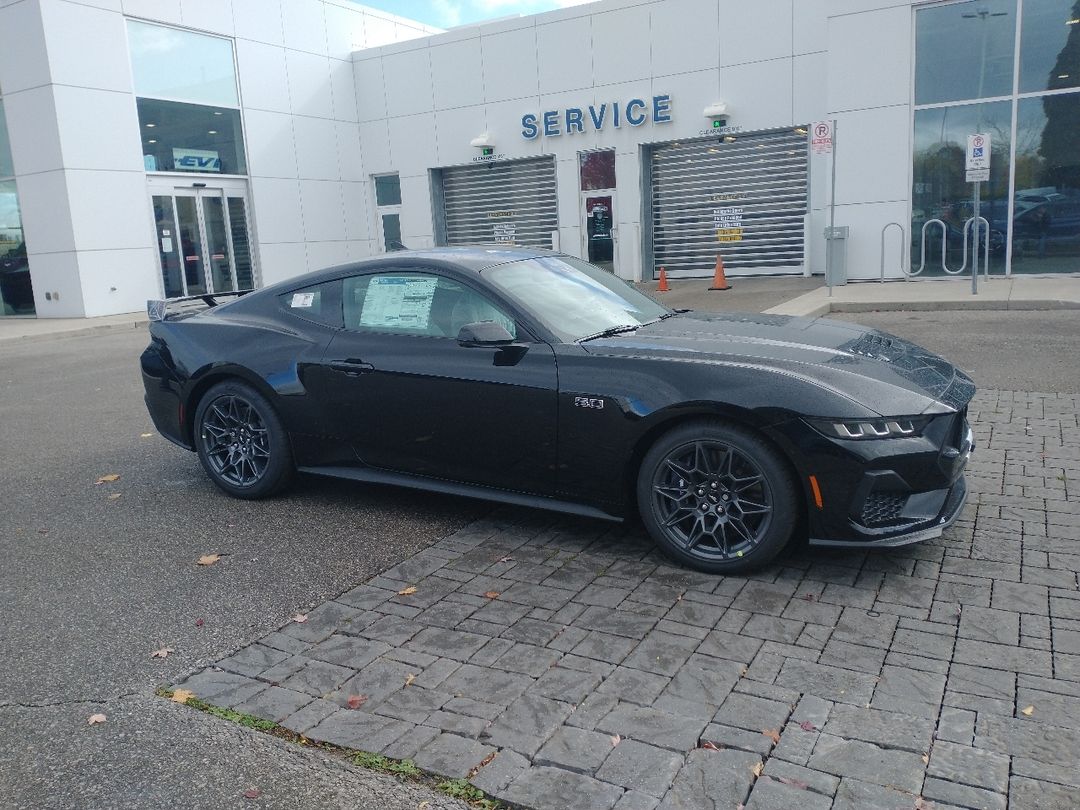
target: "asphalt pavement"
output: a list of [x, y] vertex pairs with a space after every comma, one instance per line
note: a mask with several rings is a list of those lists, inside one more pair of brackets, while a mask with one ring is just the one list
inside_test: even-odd
[[[136, 359], [147, 341], [145, 331], [0, 345], [0, 559], [0, 662], [0, 807], [382, 807], [414, 810], [422, 800], [432, 809], [463, 806], [433, 792], [333, 762], [322, 756], [154, 697], [153, 689], [246, 644], [250, 639], [380, 571], [482, 515], [488, 507], [471, 501], [309, 478], [272, 502], [250, 503], [229, 499], [208, 483], [195, 456], [165, 441], [154, 431], [144, 406]], [[210, 567], [195, 564], [205, 554], [224, 555]], [[241, 797], [252, 786], [263, 792], [254, 802]], [[89, 715], [105, 713], [106, 723], [88, 726]], [[166, 659], [151, 658], [152, 651], [172, 647]], [[114, 483], [94, 483], [108, 474], [121, 476]]]

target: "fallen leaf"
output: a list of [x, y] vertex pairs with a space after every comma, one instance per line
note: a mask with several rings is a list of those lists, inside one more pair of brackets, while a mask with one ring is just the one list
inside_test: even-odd
[[398, 591], [398, 595], [405, 596], [411, 595], [417, 592], [417, 586], [410, 586]]
[[121, 476], [118, 474], [107, 474], [99, 477], [95, 483], [97, 484], [108, 483], [114, 482], [119, 480]]
[[621, 736], [617, 734], [610, 737], [611, 743], [613, 747], [617, 746], [621, 741]]
[[121, 497], [121, 493], [113, 493], [109, 495], [106, 497], [110, 500], [116, 500], [120, 498]]
[[748, 668], [747, 666], [743, 666], [740, 671], [740, 676], [744, 677], [746, 676], [748, 672]]
[[704, 741], [700, 747], [705, 750], [718, 751], [722, 749], [714, 743], [710, 741]]
[[817, 728], [809, 721], [804, 721], [800, 723], [800, 728], [805, 731], [813, 731]]
[[369, 696], [363, 695], [352, 695], [347, 699], [346, 704], [347, 708], [352, 709], [358, 709], [367, 702]]
[[170, 653], [174, 652], [174, 648], [165, 646], [163, 646], [150, 654], [152, 658], [159, 658], [163, 659], [167, 657]]
[[198, 627], [202, 627], [204, 624], [204, 620], [200, 618], [195, 621], [195, 626]]
[[1022, 714], [1029, 717], [1033, 714], [1034, 710], [1034, 706], [1028, 706], [1022, 710]]
[[764, 766], [763, 762], [758, 761], [753, 768], [752, 771], [753, 776], [756, 778], [761, 776]]
[[425, 800], [420, 802], [417, 806], [417, 810], [428, 810], [430, 807], [430, 802], [427, 800]]
[[800, 790], [806, 790], [810, 786], [806, 782], [793, 778], [782, 776], [776, 777], [781, 783], [794, 787]]
[[914, 810], [930, 810], [934, 806], [928, 803], [922, 796], [917, 796], [914, 805]]
[[192, 691], [184, 689], [176, 689], [173, 693], [171, 700], [180, 704], [186, 704], [191, 699], [195, 697], [195, 695]]
[[97, 713], [89, 716], [87, 721], [88, 725], [94, 725], [106, 722], [107, 718], [105, 714]]
[[303, 623], [307, 622], [308, 618], [308, 614], [300, 614], [298, 613], [292, 617], [292, 621], [296, 623]]
[[921, 758], [925, 765], [929, 763], [929, 757], [927, 754], [923, 754]]
[[500, 596], [500, 592], [494, 591], [488, 591], [483, 594], [484, 598], [492, 599], [496, 599]]
[[808, 593], [803, 596], [803, 597], [805, 601], [809, 602], [813, 602], [816, 598], [814, 594], [812, 593]]
[[778, 731], [774, 729], [764, 729], [761, 733], [771, 739], [774, 744], [778, 744], [780, 740], [780, 735]]
[[154, 435], [151, 431], [146, 433], [142, 433], [140, 434], [140, 438], [148, 438], [153, 436]]
[[511, 556], [503, 556], [499, 561], [500, 563], [504, 563], [509, 562], [514, 560], [515, 559]]
[[415, 681], [417, 676], [415, 674], [409, 673], [405, 681], [405, 687], [411, 686], [414, 681]]
[[496, 756], [496, 752], [492, 751], [476, 766], [477, 771], [482, 768], [489, 764]]
[[197, 565], [204, 566], [209, 566], [214, 564], [221, 559], [222, 554], [215, 553], [202, 555], [197, 562]]
[[261, 790], [255, 788], [251, 788], [246, 790], [242, 794], [244, 798], [251, 799], [255, 799], [261, 797]]

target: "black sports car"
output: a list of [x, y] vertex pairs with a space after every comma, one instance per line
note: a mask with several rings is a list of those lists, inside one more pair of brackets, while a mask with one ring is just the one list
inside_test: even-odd
[[965, 415], [975, 385], [950, 363], [896, 337], [835, 320], [672, 311], [615, 277], [578, 259], [543, 250], [462, 248], [398, 253], [301, 276], [256, 292], [149, 302], [151, 343], [141, 357], [147, 407], [160, 433], [198, 456], [208, 475], [223, 491], [240, 498], [263, 498], [287, 484], [294, 470], [490, 499], [615, 520], [638, 514], [663, 551], [684, 564], [712, 573], [743, 570], [772, 560], [797, 529], [815, 545], [893, 546], [938, 536], [956, 518], [966, 498], [963, 470], [974, 445]]

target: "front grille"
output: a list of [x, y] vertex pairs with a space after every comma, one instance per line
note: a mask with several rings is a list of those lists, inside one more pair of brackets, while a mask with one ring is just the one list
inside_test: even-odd
[[903, 494], [887, 492], [878, 492], [869, 494], [862, 508], [861, 521], [862, 525], [869, 527], [879, 526], [894, 522], [899, 519], [907, 500], [907, 495]]

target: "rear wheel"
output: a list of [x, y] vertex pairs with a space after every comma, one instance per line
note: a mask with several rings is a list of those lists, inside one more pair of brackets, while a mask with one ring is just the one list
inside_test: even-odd
[[215, 385], [207, 391], [199, 403], [195, 416], [195, 443], [200, 461], [212, 481], [225, 492], [235, 497], [247, 499], [258, 499], [274, 493], [289, 482], [294, 470], [288, 438], [280, 419], [269, 401], [252, 387], [237, 381], [227, 381]]
[[783, 458], [760, 437], [738, 426], [718, 421], [697, 421], [678, 427], [661, 437], [647, 453], [638, 474], [637, 491], [639, 511], [649, 533], [667, 555], [682, 564], [708, 573], [731, 573], [749, 570], [770, 562], [785, 546], [797, 522], [798, 492]]

